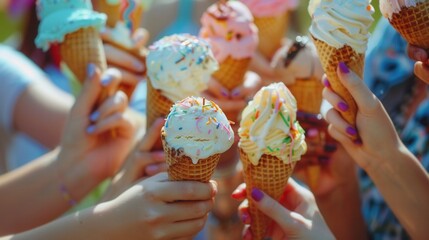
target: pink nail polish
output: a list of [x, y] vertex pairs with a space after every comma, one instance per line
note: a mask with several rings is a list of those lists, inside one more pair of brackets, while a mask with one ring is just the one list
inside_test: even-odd
[[328, 88], [332, 87], [331, 86], [328, 79], [326, 78], [324, 78], [323, 81], [324, 86]]
[[353, 136], [357, 135], [357, 130], [353, 127], [350, 126], [346, 128], [346, 132], [350, 135]]

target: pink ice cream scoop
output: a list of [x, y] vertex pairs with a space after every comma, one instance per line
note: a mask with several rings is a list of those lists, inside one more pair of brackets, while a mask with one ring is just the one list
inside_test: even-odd
[[289, 10], [293, 10], [297, 8], [299, 1], [297, 0], [239, 0], [242, 2], [249, 8], [252, 13], [254, 17], [268, 17], [277, 16], [282, 14]]
[[253, 16], [247, 7], [242, 3], [238, 1], [228, 1], [224, 2], [219, 2], [210, 6], [201, 18], [202, 27], [200, 32], [200, 36], [208, 41], [212, 47], [212, 50], [216, 58], [220, 63], [230, 56], [234, 59], [243, 59], [252, 57], [257, 47], [258, 43], [257, 27], [253, 24]]

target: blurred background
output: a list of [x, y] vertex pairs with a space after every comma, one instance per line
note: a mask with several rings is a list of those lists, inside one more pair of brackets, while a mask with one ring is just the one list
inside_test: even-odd
[[[8, 43], [14, 44], [15, 39], [10, 39], [11, 36], [19, 30], [22, 25], [25, 16], [20, 16], [19, 13], [12, 13], [7, 7], [9, 1], [18, 1], [27, 2], [33, 0], [0, 0], [0, 42], [3, 42], [8, 39]], [[307, 11], [307, 7], [309, 0], [301, 0], [299, 8], [297, 12], [295, 12], [294, 21], [296, 25], [295, 28], [295, 33], [291, 31], [291, 34], [302, 34], [306, 32], [310, 23], [310, 18]], [[378, 0], [375, 0], [371, 2], [375, 9], [374, 19], [376, 20], [372, 26], [373, 29], [376, 23], [380, 16], [380, 12], [378, 6]], [[156, 0], [157, 4], [161, 2], [171, 2], [177, 0]], [[148, 21], [146, 17], [143, 21]], [[201, 0], [194, 0], [197, 1], [203, 1]], [[150, 6], [148, 10], [150, 12]]]

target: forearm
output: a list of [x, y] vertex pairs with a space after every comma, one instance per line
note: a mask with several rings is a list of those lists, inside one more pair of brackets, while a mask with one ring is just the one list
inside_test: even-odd
[[68, 215], [47, 224], [25, 232], [11, 236], [0, 238], [0, 240], [11, 240], [32, 239], [36, 240], [53, 239], [95, 239], [93, 240], [102, 239], [111, 239], [109, 232], [113, 229], [106, 229], [102, 219], [109, 219], [104, 215], [106, 215], [101, 209], [103, 208], [102, 204], [98, 205], [98, 206]]
[[0, 206], [0, 235], [14, 233], [36, 227], [50, 221], [59, 216], [69, 209], [71, 205], [65, 198], [65, 187], [70, 197], [77, 201], [82, 198], [99, 182], [90, 175], [88, 171], [78, 166], [71, 166], [65, 174], [60, 174], [57, 159], [58, 149], [44, 156], [17, 170], [0, 177], [0, 193], [2, 200]]
[[326, 222], [336, 238], [337, 239], [355, 239], [359, 240], [364, 239], [368, 239], [366, 227], [361, 212], [361, 204], [358, 184], [356, 176], [350, 176], [353, 180], [348, 181], [344, 184], [338, 186], [330, 193], [320, 196], [316, 196], [317, 204]]
[[387, 203], [401, 223], [413, 239], [425, 239], [429, 233], [429, 228], [427, 228], [427, 219], [429, 219], [429, 188], [429, 179], [428, 175], [416, 158], [402, 144], [395, 153], [393, 151], [389, 158], [379, 160], [380, 163], [375, 166], [371, 166], [366, 170], [385, 199]]

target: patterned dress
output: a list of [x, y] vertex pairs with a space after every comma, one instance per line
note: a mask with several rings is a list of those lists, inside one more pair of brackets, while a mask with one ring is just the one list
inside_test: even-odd
[[[413, 67], [414, 63], [408, 59], [406, 52], [406, 43], [398, 33], [383, 19], [379, 23], [374, 33], [373, 42], [376, 46], [370, 47], [367, 54], [365, 80], [368, 85], [383, 103], [396, 127], [405, 145], [421, 162], [425, 169], [429, 172], [429, 100], [425, 100], [421, 102], [415, 114], [407, 121], [404, 112], [409, 101], [413, 96], [413, 86], [415, 86], [416, 80], [413, 74]], [[369, 234], [371, 238], [376, 240], [393, 239], [410, 239], [405, 230], [399, 222], [368, 175], [362, 169], [359, 172], [362, 200], [362, 210], [364, 218], [367, 224]]]

